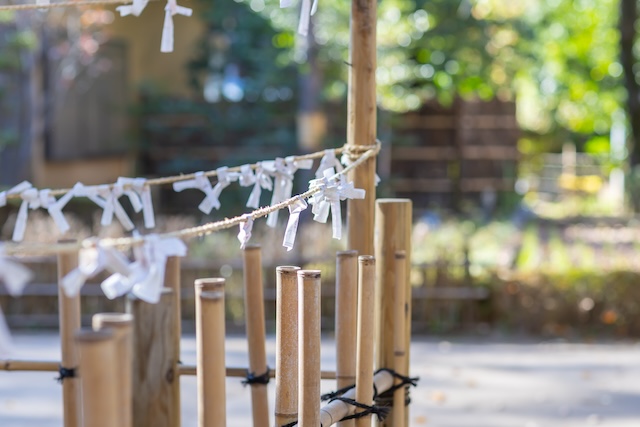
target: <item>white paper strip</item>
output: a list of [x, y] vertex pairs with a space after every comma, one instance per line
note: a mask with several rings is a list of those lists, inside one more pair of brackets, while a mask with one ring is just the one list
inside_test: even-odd
[[9, 357], [13, 352], [13, 347], [10, 332], [8, 327], [5, 321], [3, 313], [0, 307], [0, 358], [4, 359]]
[[271, 178], [268, 174], [268, 172], [263, 165], [263, 162], [259, 162], [257, 168], [255, 172], [255, 181], [254, 186], [251, 193], [246, 205], [248, 208], [258, 209], [260, 203], [260, 199], [263, 188], [270, 191], [273, 189], [273, 186]]
[[335, 149], [329, 149], [324, 151], [324, 154], [321, 160], [318, 168], [315, 175], [318, 179], [324, 177], [323, 172], [328, 169], [331, 168], [338, 172], [342, 172], [343, 168], [341, 164], [336, 157], [335, 153]]
[[176, 0], [168, 0], [165, 9], [165, 18], [163, 26], [161, 45], [161, 52], [166, 53], [173, 52], [174, 48], [174, 31], [173, 16], [177, 14], [185, 16], [192, 16], [192, 9], [180, 6], [177, 5]]
[[[274, 176], [273, 193], [272, 195], [271, 206], [275, 205], [291, 197], [293, 186], [293, 180], [295, 172], [299, 169], [310, 169], [313, 165], [313, 160], [309, 159], [297, 160], [292, 156], [283, 159], [278, 157], [272, 162], [263, 162], [263, 166]], [[267, 226], [274, 228], [277, 224], [278, 214], [279, 210], [270, 213], [267, 219]]]
[[300, 215], [308, 206], [305, 200], [300, 197], [298, 197], [295, 203], [288, 206], [290, 214], [287, 225], [285, 231], [283, 242], [283, 246], [287, 248], [287, 251], [291, 251], [294, 247]]
[[120, 14], [121, 17], [128, 16], [128, 15], [139, 16], [142, 12], [146, 6], [149, 0], [133, 0], [133, 3], [130, 5], [124, 5], [116, 7], [116, 9]]
[[213, 192], [213, 188], [209, 179], [209, 178], [204, 175], [204, 172], [200, 171], [195, 173], [195, 178], [190, 180], [180, 181], [173, 184], [174, 191], [180, 192], [186, 189], [199, 189], [205, 194], [205, 198], [199, 206], [199, 209], [206, 214], [210, 213], [217, 202], [218, 204], [217, 198]]
[[242, 216], [244, 220], [239, 225], [239, 232], [237, 237], [240, 242], [240, 248], [244, 250], [247, 244], [251, 237], [252, 233], [252, 229], [254, 221], [250, 214], [246, 214]]
[[155, 228], [155, 219], [150, 186], [146, 185], [146, 178], [135, 178], [119, 177], [116, 184], [123, 186], [124, 192], [129, 198], [135, 211], [139, 213], [142, 209], [145, 226], [145, 228]]
[[306, 37], [308, 34], [310, 20], [311, 12], [311, 5], [310, 0], [302, 0], [302, 2], [299, 22], [298, 31], [299, 34]]

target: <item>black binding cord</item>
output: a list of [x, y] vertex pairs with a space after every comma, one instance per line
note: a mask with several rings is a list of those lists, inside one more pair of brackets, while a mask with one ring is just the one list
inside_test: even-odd
[[244, 386], [249, 385], [254, 385], [258, 384], [263, 385], [267, 385], [270, 381], [270, 370], [268, 366], [266, 372], [260, 375], [256, 375], [252, 372], [248, 372], [245, 380], [241, 381]]
[[62, 384], [65, 378], [72, 378], [76, 377], [76, 372], [75, 368], [67, 368], [60, 366], [59, 369], [59, 376], [55, 380], [61, 384]]

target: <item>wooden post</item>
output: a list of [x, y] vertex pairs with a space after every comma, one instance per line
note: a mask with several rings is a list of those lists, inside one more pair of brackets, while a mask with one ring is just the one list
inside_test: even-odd
[[197, 371], [198, 427], [226, 427], [225, 360], [225, 311], [224, 296], [225, 278], [205, 278], [195, 280], [196, 308]]
[[[261, 375], [267, 372], [265, 325], [263, 288], [261, 253], [260, 245], [247, 245], [243, 252], [244, 282], [244, 300], [249, 359], [249, 372], [255, 375]], [[269, 427], [268, 391], [266, 384], [251, 384], [253, 427]]]
[[119, 364], [117, 359], [116, 342], [115, 334], [111, 330], [89, 331], [80, 331], [74, 336], [78, 346], [79, 360], [79, 373], [82, 390], [82, 410], [83, 426], [90, 427], [120, 427], [122, 418], [121, 408], [118, 404], [118, 381], [119, 377], [117, 371]]
[[[180, 351], [181, 329], [181, 276], [180, 267], [181, 261], [179, 256], [171, 256], [167, 258], [165, 270], [164, 286], [173, 290], [175, 301], [173, 305], [174, 327], [172, 333], [174, 361], [173, 371], [177, 372], [179, 367], [181, 350]], [[176, 380], [171, 383], [172, 391], [172, 403], [173, 407], [171, 410], [173, 417], [170, 424], [174, 427], [180, 427], [181, 419], [180, 380]]]
[[276, 271], [276, 369], [275, 427], [280, 427], [297, 420], [298, 416], [298, 304], [298, 288], [296, 275], [300, 268], [296, 266], [277, 266]]
[[[376, 203], [376, 209], [375, 254], [377, 262], [376, 271], [376, 299], [375, 312], [376, 342], [375, 347], [376, 361], [375, 368], [388, 368], [395, 369], [394, 362], [394, 342], [393, 338], [394, 326], [394, 301], [396, 278], [396, 264], [395, 255], [397, 251], [404, 251], [406, 255], [405, 268], [409, 270], [411, 263], [411, 245], [412, 203], [410, 199], [378, 199]], [[411, 319], [411, 291], [408, 271], [405, 271], [405, 282], [407, 303], [406, 310], [407, 319]], [[405, 323], [405, 348], [409, 349], [411, 321]], [[393, 426], [393, 419], [387, 418], [384, 422], [384, 426]], [[408, 372], [409, 355], [406, 356], [404, 370]]]
[[[67, 296], [61, 284], [62, 278], [78, 266], [78, 253], [63, 253], [58, 255], [57, 260], [58, 282], [59, 325], [61, 345], [61, 368], [74, 369], [78, 367], [78, 357], [74, 335], [81, 328], [80, 295]], [[64, 427], [79, 427], [81, 423], [81, 410], [79, 380], [71, 377], [62, 378], [63, 414], [63, 421]], [[64, 240], [60, 242], [70, 242]]]
[[298, 360], [300, 361], [298, 375], [298, 411], [299, 415], [298, 422], [299, 427], [318, 427], [320, 423], [320, 345], [321, 341], [320, 332], [320, 326], [321, 313], [320, 309], [321, 299], [320, 287], [321, 275], [319, 270], [301, 270], [297, 272], [298, 282], [298, 295], [299, 299], [298, 314], [299, 337], [298, 342]]
[[[350, 57], [348, 103], [347, 142], [349, 146], [374, 146], [376, 142], [376, 55], [377, 0], [352, 0]], [[349, 179], [353, 181], [356, 188], [366, 189], [366, 198], [361, 200], [348, 199], [348, 248], [356, 250], [361, 254], [372, 254], [374, 247], [373, 242], [376, 158], [372, 158], [349, 174]]]
[[175, 349], [173, 333], [175, 329], [174, 305], [177, 301], [173, 289], [163, 288], [159, 302], [155, 304], [146, 303], [132, 295], [128, 296], [127, 311], [135, 318], [133, 337], [134, 346], [133, 357], [133, 426], [138, 427], [174, 427], [173, 423], [176, 418], [174, 402], [176, 387], [172, 384], [179, 379], [175, 366], [175, 362], [178, 358]]
[[[375, 257], [365, 255], [358, 258], [359, 263], [358, 282], [358, 320], [356, 361], [356, 401], [368, 405], [373, 404], [373, 378], [374, 322], [375, 290]], [[355, 427], [371, 427], [371, 415], [356, 419]], [[355, 414], [362, 410], [356, 409]]]
[[125, 427], [133, 427], [132, 396], [132, 377], [133, 347], [132, 330], [133, 318], [130, 314], [120, 313], [97, 313], [92, 318], [92, 326], [94, 330], [111, 329], [115, 335], [116, 345], [116, 367], [118, 398], [118, 409], [120, 413], [120, 418], [118, 422], [118, 426]]
[[[401, 375], [407, 375], [406, 366], [406, 343], [405, 339], [407, 307], [406, 294], [406, 255], [404, 251], [396, 251], [395, 258], [396, 282], [394, 288], [394, 333], [393, 337], [394, 353], [394, 370]], [[408, 424], [405, 418], [405, 387], [401, 387], [394, 392], [393, 399], [393, 405], [391, 415], [394, 427], [404, 427]], [[397, 378], [394, 383], [398, 385], [401, 381]]]
[[[358, 284], [358, 265], [357, 250], [337, 252], [336, 275], [335, 329], [336, 349], [336, 383], [338, 389], [355, 384], [356, 374], [357, 312]], [[348, 420], [338, 424], [343, 427], [355, 427], [355, 420]]]

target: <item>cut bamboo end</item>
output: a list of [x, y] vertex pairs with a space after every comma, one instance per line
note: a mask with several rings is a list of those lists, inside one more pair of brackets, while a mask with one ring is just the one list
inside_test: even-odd
[[98, 313], [92, 316], [92, 325], [95, 331], [104, 327], [119, 328], [124, 328], [128, 327], [132, 324], [133, 320], [133, 315], [126, 313]]
[[298, 273], [296, 272], [302, 269], [301, 268], [297, 266], [277, 266], [276, 268], [276, 272], [281, 274], [284, 275], [290, 275], [294, 276]]
[[244, 251], [248, 251], [259, 250], [261, 249], [261, 245], [259, 244], [247, 244], [244, 249]]
[[212, 290], [223, 289], [225, 285], [226, 281], [224, 278], [202, 278], [200, 279], [196, 279], [194, 283], [196, 289], [199, 288], [203, 290]]
[[359, 263], [362, 266], [366, 266], [375, 265], [375, 257], [370, 255], [362, 255], [358, 257]]
[[348, 258], [357, 257], [358, 255], [358, 251], [354, 250], [347, 250], [343, 251], [338, 251], [335, 255], [339, 258]]
[[319, 279], [321, 276], [321, 271], [319, 270], [298, 270], [296, 275], [300, 278], [311, 279]]

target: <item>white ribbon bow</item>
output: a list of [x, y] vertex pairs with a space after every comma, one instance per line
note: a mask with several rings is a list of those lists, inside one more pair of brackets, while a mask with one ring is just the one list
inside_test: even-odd
[[192, 9], [177, 5], [176, 0], [167, 0], [167, 4], [165, 8], [165, 18], [163, 26], [161, 45], [161, 52], [166, 53], [173, 52], [174, 46], [174, 31], [173, 16], [177, 14], [185, 16], [192, 16]]
[[300, 214], [307, 209], [308, 205], [306, 201], [302, 198], [299, 195], [294, 203], [294, 204], [288, 206], [289, 212], [290, 214], [285, 231], [283, 242], [283, 246], [287, 248], [287, 251], [291, 251], [294, 245], [296, 237]]
[[243, 215], [243, 221], [239, 225], [239, 232], [237, 237], [240, 242], [240, 247], [243, 251], [245, 249], [247, 244], [251, 237], [252, 233], [252, 229], [254, 221], [250, 214]]
[[318, 168], [315, 175], [317, 179], [322, 178], [324, 171], [330, 168], [334, 168], [335, 171], [340, 172], [343, 170], [342, 164], [337, 160], [335, 153], [335, 149], [329, 149], [324, 151], [324, 154], [321, 160]]
[[[18, 263], [7, 258], [4, 254], [4, 249], [0, 244], [0, 278], [4, 283], [9, 294], [15, 297], [20, 295], [26, 285], [31, 279], [33, 275], [29, 269]], [[0, 307], [0, 357], [6, 357], [12, 352], [11, 337], [10, 333], [5, 321]]]
[[334, 239], [341, 239], [342, 235], [341, 200], [350, 199], [363, 199], [366, 194], [365, 190], [355, 188], [353, 183], [347, 182], [345, 176], [341, 175], [339, 181], [335, 176], [333, 167], [324, 171], [324, 175], [322, 179], [312, 180], [310, 183], [310, 189], [319, 188], [320, 190], [312, 196], [311, 202], [313, 205], [314, 220], [322, 223], [326, 223], [330, 211], [332, 216], [332, 235]]
[[[146, 178], [135, 178], [119, 177], [115, 186], [120, 186], [123, 188], [123, 192], [129, 197], [134, 211], [138, 213], [142, 210], [143, 214], [144, 222], [146, 228], [155, 228], [155, 222], [154, 211], [150, 186], [146, 184]], [[125, 188], [129, 186], [129, 190]]]
[[180, 181], [173, 184], [174, 191], [180, 192], [186, 189], [200, 189], [205, 195], [205, 197], [198, 207], [204, 214], [209, 214], [217, 202], [219, 204], [217, 198], [213, 192], [213, 188], [209, 179], [203, 174], [205, 173], [201, 171], [195, 173], [195, 178], [190, 180]]
[[129, 15], [140, 16], [140, 15], [146, 6], [149, 0], [133, 0], [133, 3], [129, 5], [124, 5], [116, 7], [116, 9], [120, 14], [121, 17], [127, 16]]
[[247, 202], [246, 207], [258, 209], [260, 202], [260, 200], [262, 189], [265, 189], [271, 191], [273, 187], [272, 181], [269, 175], [267, 170], [263, 167], [263, 162], [258, 162], [254, 177], [254, 186]]
[[166, 261], [169, 256], [185, 256], [187, 251], [186, 245], [179, 238], [162, 238], [153, 234], [145, 236], [145, 241], [143, 245], [134, 248], [134, 256], [135, 260], [131, 265], [128, 273], [115, 273], [104, 281], [101, 285], [103, 291], [108, 298], [112, 299], [131, 291], [135, 296], [148, 303], [155, 303], [159, 301], [164, 283]]
[[103, 246], [99, 241], [94, 240], [92, 245], [81, 249], [79, 253], [78, 267], [70, 272], [61, 280], [61, 284], [66, 295], [70, 297], [78, 295], [82, 287], [88, 279], [93, 277], [106, 269], [113, 273], [118, 273], [126, 275], [130, 274], [130, 264], [128, 259], [114, 248]]
[[[294, 174], [299, 169], [310, 169], [313, 164], [313, 160], [309, 159], [297, 160], [292, 156], [283, 159], [278, 157], [272, 162], [263, 162], [264, 167], [271, 172], [275, 179], [271, 203], [272, 206], [290, 198], [292, 191]], [[277, 224], [278, 214], [279, 210], [270, 213], [267, 219], [267, 226], [274, 228]]]

